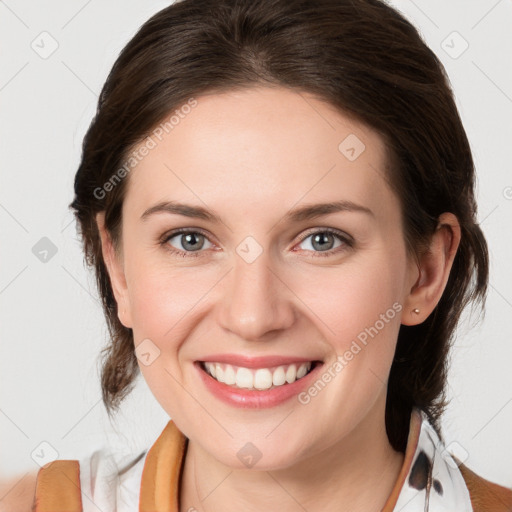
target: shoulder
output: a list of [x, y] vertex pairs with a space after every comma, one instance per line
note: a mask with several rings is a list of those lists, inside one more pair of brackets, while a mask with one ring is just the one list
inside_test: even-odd
[[[118, 502], [122, 504], [137, 504], [140, 482], [146, 451], [135, 455], [116, 456], [108, 450], [97, 450], [88, 456], [77, 460], [59, 460], [37, 469], [12, 477], [0, 480], [0, 512], [33, 512], [36, 501], [36, 493], [38, 503], [53, 503], [53, 499], [62, 495], [64, 488], [70, 487], [69, 499], [82, 501], [83, 510], [85, 512], [90, 509], [89, 500], [80, 500], [80, 493], [86, 494], [96, 504], [101, 504], [103, 511], [108, 512], [117, 510]], [[63, 476], [63, 472], [68, 474]]]
[[510, 489], [484, 479], [462, 464], [460, 464], [459, 469], [464, 479], [469, 492], [474, 512], [486, 512], [490, 511], [497, 512], [508, 512], [512, 511], [512, 489]]
[[0, 512], [31, 512], [34, 500], [38, 470], [35, 470], [0, 481]]

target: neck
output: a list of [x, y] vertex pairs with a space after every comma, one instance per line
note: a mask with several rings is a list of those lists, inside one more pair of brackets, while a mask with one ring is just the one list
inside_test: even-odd
[[393, 488], [403, 463], [403, 454], [395, 451], [389, 443], [386, 433], [383, 407], [375, 407], [350, 434], [328, 449], [302, 460], [287, 468], [271, 471], [245, 470], [233, 469], [222, 464], [190, 440], [184, 464], [180, 493], [180, 512], [227, 512], [276, 510], [295, 512], [301, 509], [311, 512], [321, 511], [325, 512], [345, 510], [370, 512], [382, 510]]

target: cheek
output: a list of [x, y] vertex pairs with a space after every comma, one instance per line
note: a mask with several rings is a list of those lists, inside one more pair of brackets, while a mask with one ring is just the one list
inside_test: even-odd
[[195, 308], [201, 307], [198, 303], [211, 286], [208, 279], [199, 280], [192, 270], [184, 268], [176, 269], [163, 268], [157, 264], [153, 267], [146, 261], [145, 265], [140, 264], [132, 268], [129, 285], [131, 310], [133, 321], [134, 346], [145, 343], [151, 353], [158, 356], [147, 365], [139, 355], [138, 365], [144, 378], [156, 399], [171, 416], [179, 415], [179, 410], [191, 399], [182, 387], [185, 377], [180, 361], [181, 347], [195, 326], [193, 321]]
[[[389, 361], [393, 354], [401, 316], [404, 266], [399, 255], [372, 254], [367, 258], [359, 259], [336, 268], [317, 268], [303, 274], [297, 281], [298, 288], [294, 290], [311, 311], [310, 318], [316, 318], [315, 322], [338, 356], [346, 352], [359, 353], [358, 344], [368, 354], [363, 358], [359, 358], [360, 364], [365, 360], [378, 360], [383, 357]], [[348, 353], [347, 358], [353, 357]]]
[[133, 279], [129, 285], [130, 291], [130, 302], [133, 321], [134, 337], [136, 341], [142, 336], [160, 340], [174, 338], [180, 330], [180, 320], [185, 318], [194, 307], [204, 293], [205, 283], [200, 284], [193, 276], [189, 269], [167, 271], [140, 266], [132, 275]]
[[335, 268], [317, 268], [301, 275], [297, 282], [299, 289], [294, 289], [309, 309], [307, 314], [328, 344], [332, 355], [318, 379], [298, 397], [310, 416], [315, 418], [321, 446], [327, 449], [333, 438], [339, 439], [353, 430], [380, 399], [385, 404], [388, 375], [392, 364], [400, 322], [403, 278], [404, 269], [400, 254], [388, 254], [384, 251], [371, 251]]

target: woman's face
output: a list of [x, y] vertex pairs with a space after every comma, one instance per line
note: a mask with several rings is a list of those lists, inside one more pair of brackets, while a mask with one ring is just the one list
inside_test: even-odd
[[[193, 107], [181, 110], [171, 129], [154, 131], [130, 176], [122, 214], [122, 256], [115, 288], [122, 322], [132, 328], [141, 371], [155, 397], [184, 434], [219, 461], [232, 467], [250, 467], [250, 458], [262, 469], [284, 468], [315, 454], [383, 431], [386, 388], [405, 301], [419, 274], [406, 254], [399, 201], [388, 185], [385, 147], [379, 135], [310, 95], [279, 88], [253, 88], [245, 90], [197, 97]], [[228, 383], [219, 382], [206, 372], [209, 366], [218, 378]]]

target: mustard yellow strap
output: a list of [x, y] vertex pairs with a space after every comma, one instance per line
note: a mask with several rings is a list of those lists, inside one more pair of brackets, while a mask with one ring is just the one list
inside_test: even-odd
[[37, 477], [35, 496], [35, 500], [33, 512], [82, 512], [82, 504], [80, 484], [80, 477], [79, 462], [76, 460], [58, 460], [47, 464], [40, 468]]
[[145, 464], [143, 469], [140, 492], [139, 507], [139, 512], [179, 512], [179, 483], [182, 464], [186, 448], [187, 439], [178, 429], [171, 420], [167, 425], [151, 448], [146, 456]]

